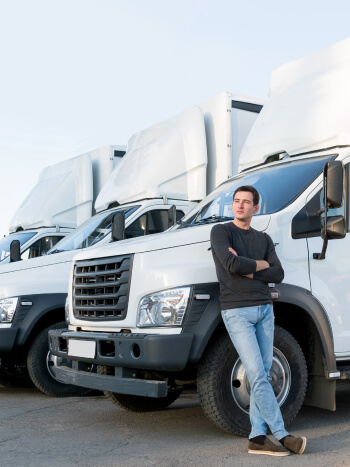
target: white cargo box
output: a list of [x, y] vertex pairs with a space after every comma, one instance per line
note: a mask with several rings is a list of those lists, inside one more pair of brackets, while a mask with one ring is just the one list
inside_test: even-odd
[[56, 164], [43, 169], [39, 176], [38, 182], [21, 205], [11, 220], [9, 231], [14, 232], [20, 227], [24, 229], [57, 226], [74, 228], [90, 217], [92, 212], [93, 194], [92, 162], [90, 155], [84, 154]]
[[95, 208], [97, 212], [107, 209], [110, 204], [116, 202], [122, 204], [144, 199], [166, 197], [176, 199], [195, 201], [204, 198], [206, 194], [206, 177], [207, 155], [203, 113], [199, 107], [193, 107], [176, 116], [133, 135], [129, 140], [127, 152], [120, 163], [115, 169], [97, 198]]

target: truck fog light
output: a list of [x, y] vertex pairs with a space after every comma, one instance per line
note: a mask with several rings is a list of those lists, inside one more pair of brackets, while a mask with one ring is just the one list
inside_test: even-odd
[[14, 314], [16, 310], [18, 301], [18, 297], [11, 297], [13, 298], [8, 298], [1, 300], [0, 301], [0, 323], [8, 323], [12, 322]]
[[191, 287], [184, 287], [182, 288], [176, 288], [154, 293], [143, 297], [139, 305], [137, 316], [137, 327], [153, 327], [176, 326], [181, 326], [187, 308]]

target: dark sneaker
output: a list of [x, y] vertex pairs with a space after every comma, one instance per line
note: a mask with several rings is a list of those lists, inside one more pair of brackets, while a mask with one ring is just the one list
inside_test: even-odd
[[270, 439], [266, 437], [263, 445], [260, 445], [249, 440], [248, 447], [248, 453], [255, 454], [263, 454], [273, 456], [287, 456], [290, 454], [289, 450], [284, 447], [281, 445], [275, 445]]
[[305, 450], [307, 442], [307, 439], [304, 437], [295, 437], [291, 435], [288, 435], [284, 440], [284, 446], [290, 451], [296, 454], [302, 454]]

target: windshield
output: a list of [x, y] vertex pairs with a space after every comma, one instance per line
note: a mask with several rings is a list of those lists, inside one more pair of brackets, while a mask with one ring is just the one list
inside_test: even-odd
[[245, 185], [250, 185], [255, 187], [260, 195], [259, 210], [256, 215], [263, 215], [275, 213], [283, 209], [295, 200], [318, 175], [322, 172], [325, 162], [333, 160], [335, 156], [326, 156], [321, 158], [293, 160], [262, 168], [246, 174], [239, 175], [221, 185], [206, 198], [193, 210], [180, 220], [179, 224], [176, 228], [188, 227], [188, 226], [233, 219], [233, 215], [231, 207], [233, 198], [233, 194], [236, 188]]
[[2, 238], [0, 241], [0, 262], [2, 261], [9, 256], [10, 252], [10, 245], [13, 240], [19, 240], [21, 246], [26, 243], [29, 239], [36, 235], [37, 232], [19, 232], [17, 233], [11, 234]]
[[81, 225], [74, 231], [56, 244], [55, 248], [50, 250], [47, 254], [52, 254], [65, 251], [70, 251], [89, 247], [98, 243], [111, 232], [113, 216], [114, 216], [116, 212], [123, 212], [126, 219], [139, 208], [139, 205], [125, 208], [118, 208], [111, 211], [104, 212], [96, 215]]

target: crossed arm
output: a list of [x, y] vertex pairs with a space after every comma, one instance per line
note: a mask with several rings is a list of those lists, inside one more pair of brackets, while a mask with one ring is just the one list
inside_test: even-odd
[[[270, 266], [268, 262], [264, 260], [255, 260], [256, 264], [256, 272], [262, 271], [266, 269], [270, 268]], [[249, 274], [245, 274], [242, 276], [252, 279], [254, 278], [254, 273], [250, 273]], [[230, 247], [227, 249], [233, 254], [236, 256], [238, 256], [237, 252], [232, 248]]]
[[252, 279], [259, 280], [265, 283], [281, 283], [284, 277], [284, 272], [281, 264], [276, 254], [273, 242], [269, 236], [266, 237], [267, 241], [267, 250], [265, 256], [265, 260], [256, 260], [237, 255], [237, 253], [230, 245], [231, 242], [230, 237], [226, 231], [221, 227], [220, 229], [214, 227], [212, 230], [211, 240], [212, 246], [218, 259], [227, 272], [240, 275]]

